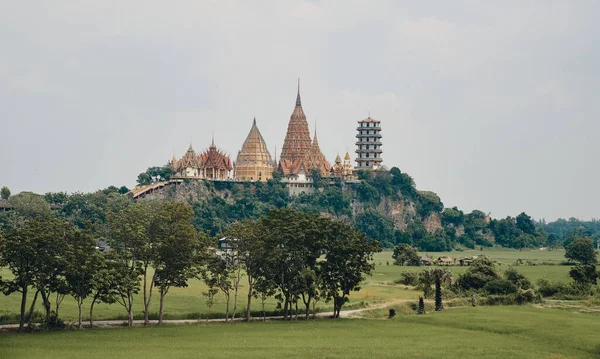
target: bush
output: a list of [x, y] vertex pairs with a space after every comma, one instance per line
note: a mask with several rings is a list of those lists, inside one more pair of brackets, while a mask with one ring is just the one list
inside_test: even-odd
[[504, 278], [515, 286], [524, 289], [532, 289], [533, 285], [529, 279], [515, 269], [513, 268], [508, 268], [504, 273]]
[[545, 279], [539, 279], [537, 282], [537, 289], [538, 293], [545, 297], [552, 297], [556, 299], [562, 299], [566, 300], [579, 299], [586, 295], [580, 288], [571, 284], [560, 282], [551, 282]]
[[44, 320], [43, 325], [42, 323], [42, 328], [48, 330], [54, 330], [63, 329], [65, 328], [65, 324], [63, 320], [59, 318], [56, 314], [52, 313], [48, 319]]
[[533, 290], [529, 289], [530, 290], [523, 290], [516, 293], [505, 295], [491, 295], [487, 297], [480, 301], [481, 304], [486, 305], [516, 305], [514, 304], [522, 305], [528, 303], [537, 303], [541, 302], [541, 297], [539, 293], [535, 293]]
[[395, 284], [400, 284], [413, 286], [417, 286], [419, 283], [419, 273], [415, 272], [404, 272], [400, 274], [400, 278], [394, 281]]
[[512, 294], [516, 292], [517, 288], [514, 284], [509, 281], [505, 279], [495, 279], [485, 283], [484, 290], [488, 293], [494, 295], [503, 295]]

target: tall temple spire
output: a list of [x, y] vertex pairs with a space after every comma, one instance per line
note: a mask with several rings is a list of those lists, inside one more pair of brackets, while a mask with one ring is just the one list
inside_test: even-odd
[[300, 81], [298, 77], [298, 88], [297, 93], [296, 106], [300, 107], [302, 106], [301, 103], [300, 90], [299, 91], [300, 87]]
[[298, 86], [298, 92], [296, 104], [289, 121], [285, 139], [281, 149], [280, 166], [285, 175], [292, 174], [296, 174], [300, 166], [302, 161], [310, 150], [312, 143], [308, 123], [301, 104], [300, 95]]

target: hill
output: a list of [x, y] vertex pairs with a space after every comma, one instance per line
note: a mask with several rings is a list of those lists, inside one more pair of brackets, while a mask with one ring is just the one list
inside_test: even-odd
[[267, 213], [269, 209], [288, 207], [304, 212], [316, 213], [349, 222], [372, 238], [380, 241], [384, 247], [391, 247], [403, 243], [411, 244], [424, 251], [444, 251], [462, 247], [491, 246], [496, 244], [508, 247], [520, 248], [545, 245], [546, 235], [536, 227], [530, 217], [524, 213], [514, 218], [494, 220], [478, 209], [466, 214], [456, 207], [446, 208], [437, 194], [429, 191], [418, 191], [412, 177], [395, 167], [388, 171], [359, 172], [359, 180], [349, 182], [331, 181], [318, 175], [313, 177], [313, 185], [317, 190], [291, 197], [278, 175], [266, 182], [246, 182], [193, 180], [189, 179], [145, 196], [143, 200], [170, 200], [185, 201], [193, 205], [195, 216], [194, 224], [197, 228], [215, 236], [225, 231], [232, 222], [249, 218], [257, 218]]

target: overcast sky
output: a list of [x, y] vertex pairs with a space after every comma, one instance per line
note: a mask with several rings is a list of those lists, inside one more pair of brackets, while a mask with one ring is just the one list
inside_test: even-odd
[[371, 116], [382, 121], [385, 166], [398, 168], [414, 177], [418, 189], [436, 191], [447, 207], [457, 206], [466, 211], [480, 209], [497, 218], [526, 211], [531, 217], [551, 220], [561, 217], [597, 218], [600, 198], [599, 131], [600, 58], [599, 1], [291, 1], [97, 1], [1, 1], [0, 7], [0, 186], [7, 185], [15, 193], [22, 191], [92, 191], [112, 185], [134, 187], [137, 175], [149, 166], [162, 165], [175, 153], [180, 158], [191, 141], [197, 152], [209, 146], [213, 130], [216, 144], [234, 157], [251, 127], [253, 116], [270, 148], [280, 150], [295, 102], [298, 76], [301, 80], [301, 96], [312, 134], [315, 121], [322, 150], [332, 162], [337, 152], [353, 151], [356, 121]]

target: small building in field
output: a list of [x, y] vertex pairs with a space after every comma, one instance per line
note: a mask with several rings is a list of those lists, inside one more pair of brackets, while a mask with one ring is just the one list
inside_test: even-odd
[[450, 257], [439, 257], [437, 261], [439, 265], [450, 265], [454, 264], [454, 259]]
[[434, 263], [434, 260], [431, 258], [427, 256], [423, 256], [422, 258], [421, 256], [421, 261], [422, 265], [430, 265]]

